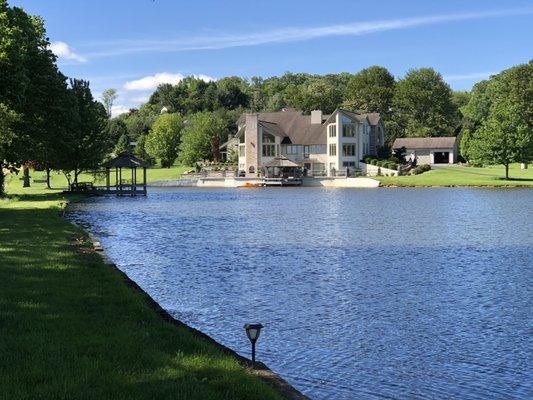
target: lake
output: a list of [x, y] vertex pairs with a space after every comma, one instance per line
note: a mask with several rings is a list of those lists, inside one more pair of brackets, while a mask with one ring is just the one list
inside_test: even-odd
[[147, 198], [93, 198], [70, 207], [69, 216], [99, 237], [109, 257], [172, 315], [250, 358], [250, 346], [242, 326], [247, 322], [260, 322], [265, 326], [257, 345], [257, 357], [312, 399], [503, 399], [529, 399], [533, 397], [533, 306], [533, 189], [402, 188], [357, 190], [329, 190], [320, 188], [216, 189], [181, 188], [177, 189], [150, 189]]

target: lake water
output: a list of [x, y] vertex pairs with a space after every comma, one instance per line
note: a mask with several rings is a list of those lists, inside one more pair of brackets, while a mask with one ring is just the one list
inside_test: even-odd
[[261, 322], [265, 326], [258, 344], [258, 358], [312, 399], [533, 399], [533, 294], [533, 189], [464, 189], [458, 188], [331, 190], [317, 188], [263, 189], [183, 189], [151, 190], [146, 198], [96, 198], [72, 206], [70, 216], [98, 236], [111, 259], [175, 317], [206, 333], [249, 358], [250, 346], [242, 326], [247, 322]]

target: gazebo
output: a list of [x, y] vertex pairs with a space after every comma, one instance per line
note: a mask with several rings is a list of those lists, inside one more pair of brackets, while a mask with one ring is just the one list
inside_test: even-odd
[[279, 156], [264, 164], [265, 174], [266, 178], [301, 178], [301, 169], [300, 165], [290, 160], [286, 157], [283, 156]]
[[[106, 186], [98, 188], [98, 192], [104, 194], [128, 195], [133, 196], [147, 194], [146, 183], [146, 175], [147, 163], [144, 161], [127, 152], [124, 152], [119, 154], [116, 158], [110, 160], [104, 164], [106, 179]], [[142, 182], [138, 182], [137, 176], [138, 172], [142, 167]], [[127, 171], [123, 176], [123, 169], [130, 170], [131, 174], [131, 179], [127, 178]], [[113, 168], [115, 177], [113, 186], [111, 183], [111, 177]]]

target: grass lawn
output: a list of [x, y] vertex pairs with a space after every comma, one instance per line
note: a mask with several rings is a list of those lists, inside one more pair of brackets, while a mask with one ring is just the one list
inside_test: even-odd
[[519, 164], [513, 164], [510, 168], [510, 180], [504, 180], [505, 171], [503, 166], [493, 166], [481, 168], [467, 167], [456, 165], [440, 167], [419, 175], [415, 175], [394, 177], [375, 177], [385, 186], [533, 186], [533, 166], [526, 170], [521, 170]]
[[60, 217], [60, 203], [66, 201], [59, 193], [36, 188], [21, 191], [20, 181], [11, 179], [7, 187], [12, 198], [0, 201], [0, 385], [1, 399], [277, 399], [281, 396], [232, 358], [184, 329], [168, 324], [146, 304], [144, 296], [126, 285], [118, 272], [103, 263], [99, 255], [93, 252], [83, 232]]
[[[159, 180], [170, 180], [179, 179], [183, 173], [192, 170], [190, 166], [175, 165], [170, 168], [152, 167], [147, 170], [147, 179], [148, 183]], [[46, 172], [42, 171], [30, 171], [31, 185], [40, 190], [45, 189]], [[63, 174], [56, 171], [52, 171], [51, 176], [51, 187], [59, 189], [67, 189], [67, 181]], [[104, 185], [105, 183], [105, 177], [102, 175], [93, 176], [92, 174], [84, 173], [79, 176], [79, 182], [93, 182], [97, 184]], [[21, 171], [18, 175], [14, 175], [8, 178], [14, 186], [13, 187], [14, 189], [17, 185], [18, 180], [18, 185], [17, 190], [22, 187], [22, 175]], [[128, 179], [129, 177], [127, 173], [124, 173], [123, 178]], [[142, 171], [137, 178], [142, 180]], [[111, 178], [113, 184], [114, 175], [112, 174]], [[24, 192], [25, 193], [31, 192], [31, 190], [26, 191], [26, 188]]]

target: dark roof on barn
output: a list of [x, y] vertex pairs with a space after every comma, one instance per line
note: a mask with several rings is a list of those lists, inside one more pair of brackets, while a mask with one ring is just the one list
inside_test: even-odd
[[[358, 114], [345, 110], [337, 110], [330, 115], [323, 115], [323, 123], [319, 124], [311, 124], [311, 115], [305, 115], [300, 111], [290, 108], [286, 108], [279, 112], [263, 112], [257, 113], [258, 117], [258, 123], [262, 126], [269, 132], [275, 135], [283, 137], [282, 143], [289, 143], [305, 145], [318, 145], [327, 143], [326, 127], [328, 122], [337, 112], [341, 112], [354, 121], [361, 122], [367, 121], [372, 125], [379, 123], [380, 118], [378, 113], [364, 114]], [[244, 133], [242, 129], [246, 119], [244, 114], [238, 119], [238, 125], [242, 127], [236, 135]]]
[[110, 160], [104, 164], [104, 168], [126, 168], [143, 167], [147, 167], [148, 165], [146, 162], [140, 159], [129, 153], [121, 153], [115, 158]]
[[397, 138], [394, 142], [392, 148], [397, 149], [403, 147], [407, 149], [450, 149], [455, 147], [457, 137], [429, 137], [427, 138]]

